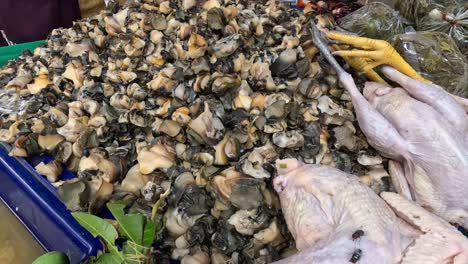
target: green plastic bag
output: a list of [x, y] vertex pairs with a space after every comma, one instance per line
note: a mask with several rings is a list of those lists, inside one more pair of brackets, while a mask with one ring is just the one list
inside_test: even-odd
[[18, 57], [21, 53], [22, 51], [27, 49], [33, 52], [36, 47], [45, 42], [44, 40], [40, 40], [40, 41], [31, 42], [19, 44], [11, 46], [0, 47], [0, 66], [2, 66], [8, 62], [8, 60], [14, 59]]
[[449, 92], [462, 97], [468, 97], [468, 61], [464, 54], [461, 53], [456, 44], [450, 36], [441, 32], [413, 32], [395, 36], [391, 42], [394, 47], [411, 66], [425, 78], [441, 86]]
[[404, 18], [399, 13], [389, 6], [383, 3], [377, 2], [373, 2], [363, 7], [344, 17], [340, 22], [340, 27], [348, 31], [359, 34], [358, 35], [370, 38], [388, 40], [398, 34], [402, 34], [405, 32], [405, 28], [408, 24]]
[[425, 16], [420, 20], [417, 29], [420, 31], [434, 31], [443, 32], [449, 34], [455, 41], [462, 52], [468, 52], [468, 3], [465, 4], [453, 5], [446, 7], [436, 8], [432, 10]]
[[401, 14], [405, 18], [416, 26], [419, 24], [420, 20], [431, 12], [435, 8], [439, 8], [451, 5], [460, 3], [465, 0], [398, 0], [395, 5], [396, 10], [398, 10]]

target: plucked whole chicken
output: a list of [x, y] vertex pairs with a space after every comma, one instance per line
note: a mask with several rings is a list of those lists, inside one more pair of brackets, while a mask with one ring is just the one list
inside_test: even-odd
[[395, 193], [381, 193], [382, 199], [356, 177], [331, 167], [311, 164], [306, 165], [294, 159], [277, 160], [276, 164], [278, 175], [274, 181], [275, 190], [279, 193], [288, 228], [295, 238], [298, 254], [275, 263], [279, 264], [294, 263], [358, 263], [362, 264], [373, 263], [406, 263], [410, 264], [425, 263], [468, 263], [468, 240], [451, 225], [412, 202]]

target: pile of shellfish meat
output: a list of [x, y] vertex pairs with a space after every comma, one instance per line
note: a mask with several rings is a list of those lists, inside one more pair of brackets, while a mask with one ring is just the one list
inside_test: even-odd
[[[281, 213], [281, 208], [271, 182], [275, 174], [274, 163], [275, 159], [294, 157], [306, 163], [325, 164], [358, 175], [377, 192], [390, 188], [385, 162], [367, 143], [357, 124], [349, 96], [341, 87], [333, 70], [321, 58], [310, 39], [307, 26], [314, 17], [274, 2], [238, 0], [170, 0], [132, 0], [124, 6], [103, 11], [97, 16], [75, 22], [71, 28], [55, 29], [41, 46], [32, 53], [26, 52], [0, 69], [0, 141], [11, 144], [10, 155], [26, 158], [46, 154], [55, 158], [51, 162], [38, 164], [35, 169], [56, 187], [62, 200], [70, 211], [88, 211], [97, 215], [108, 201], [123, 200], [141, 214], [150, 215], [153, 204], [169, 189], [170, 194], [158, 211], [165, 220], [165, 230], [157, 237], [161, 259], [154, 263], [166, 263], [168, 257], [187, 261], [195, 255], [205, 263], [269, 263], [295, 253], [294, 244]], [[78, 177], [69, 181], [60, 178], [64, 170], [72, 171]]]

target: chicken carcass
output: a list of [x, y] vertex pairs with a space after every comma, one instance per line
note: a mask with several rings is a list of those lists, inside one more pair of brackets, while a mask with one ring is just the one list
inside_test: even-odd
[[335, 69], [341, 82], [350, 95], [360, 128], [366, 136], [369, 144], [381, 152], [385, 156], [393, 160], [389, 165], [390, 174], [394, 185], [400, 193], [450, 222], [460, 224], [468, 228], [468, 195], [468, 117], [466, 111], [457, 101], [466, 101], [461, 98], [454, 98], [438, 86], [421, 82], [410, 78], [387, 66], [382, 71], [390, 79], [400, 84], [403, 88], [393, 88], [384, 84], [372, 83], [367, 83], [364, 89], [364, 97], [358, 90], [351, 75], [345, 72], [333, 57], [325, 45], [317, 28], [312, 24], [311, 31], [314, 42], [321, 52]]
[[[434, 85], [423, 83], [412, 79], [391, 68], [384, 68], [383, 71], [386, 76], [400, 84], [404, 88], [392, 88], [383, 84], [367, 83], [364, 89], [364, 96], [379, 116], [369, 118], [366, 113], [362, 113], [360, 120], [361, 128], [368, 138], [369, 144], [373, 146], [393, 160], [388, 164], [393, 183], [402, 194], [450, 222], [460, 224], [468, 228], [468, 201], [464, 198], [468, 196], [468, 117], [463, 108], [447, 93], [441, 88]], [[387, 133], [395, 135], [391, 140], [387, 137]], [[373, 120], [373, 125], [368, 125], [368, 119]]]
[[[305, 165], [295, 159], [277, 160], [278, 175], [274, 180], [274, 187], [279, 194], [287, 225], [296, 242], [296, 246], [299, 251], [296, 255], [280, 261], [275, 264], [328, 263], [332, 264], [345, 263], [391, 263], [426, 264], [447, 263], [439, 260], [452, 260], [457, 257], [457, 263], [467, 263], [468, 241], [452, 226], [418, 206], [406, 200], [397, 194], [385, 193], [384, 198], [390, 200], [390, 204], [407, 222], [396, 216], [390, 207], [357, 177], [327, 166], [317, 165]], [[429, 250], [434, 250], [430, 257], [426, 256]]]

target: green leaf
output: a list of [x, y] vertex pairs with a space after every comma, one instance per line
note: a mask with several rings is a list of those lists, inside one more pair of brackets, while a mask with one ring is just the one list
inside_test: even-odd
[[44, 254], [32, 262], [32, 264], [68, 264], [70, 263], [68, 257], [68, 256], [61, 252], [55, 251]]
[[156, 236], [156, 224], [151, 221], [147, 220], [144, 227], [143, 240], [142, 246], [150, 247], [154, 240]]
[[115, 218], [118, 222], [120, 226], [119, 230], [120, 230], [123, 236], [140, 245], [143, 243], [143, 230], [145, 221], [145, 217], [141, 214], [137, 214], [133, 213], [127, 214], [124, 213], [124, 209], [126, 206], [126, 204], [122, 202], [115, 202], [113, 203], [108, 203], [107, 206]]
[[113, 253], [105, 253], [107, 254], [100, 255], [95, 262], [97, 264], [120, 264], [123, 262], [118, 255], [117, 255]]
[[110, 252], [116, 255], [123, 261], [123, 256], [121, 252], [120, 253], [114, 243], [118, 236], [118, 234], [114, 227], [109, 223], [102, 219], [96, 216], [86, 213], [78, 212], [71, 213], [75, 219], [87, 230], [95, 237], [100, 236], [106, 243], [108, 247]]

